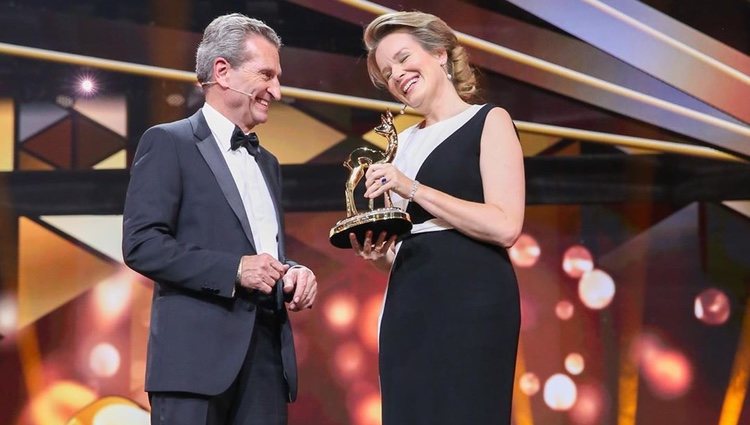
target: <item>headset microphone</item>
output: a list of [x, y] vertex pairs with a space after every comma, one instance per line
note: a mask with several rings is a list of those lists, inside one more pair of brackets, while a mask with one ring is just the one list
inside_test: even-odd
[[234, 91], [238, 93], [243, 94], [250, 97], [254, 97], [254, 92], [252, 91], [249, 93], [227, 86], [226, 88], [230, 90]]
[[[225, 88], [250, 97], [254, 97], [254, 91], [251, 91], [250, 93], [240, 90], [228, 86]], [[201, 86], [205, 86], [204, 87], [209, 85], [218, 84], [217, 82], [213, 81], [208, 81], [210, 82], [201, 83]]]

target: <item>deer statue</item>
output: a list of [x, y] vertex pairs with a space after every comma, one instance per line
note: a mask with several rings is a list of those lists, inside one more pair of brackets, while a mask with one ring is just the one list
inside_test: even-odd
[[[374, 131], [387, 139], [387, 146], [385, 152], [363, 147], [358, 148], [354, 150], [343, 164], [351, 172], [346, 182], [346, 188], [345, 192], [347, 209], [347, 218], [358, 214], [354, 199], [354, 191], [357, 185], [365, 174], [368, 167], [373, 164], [378, 163], [388, 163], [393, 161], [397, 150], [398, 138], [397, 132], [393, 123], [393, 116], [388, 109], [386, 113], [381, 115], [381, 124], [373, 129]], [[384, 194], [386, 208], [392, 206], [389, 194], [387, 190]], [[374, 202], [371, 198], [369, 202], [370, 211], [372, 210]]]

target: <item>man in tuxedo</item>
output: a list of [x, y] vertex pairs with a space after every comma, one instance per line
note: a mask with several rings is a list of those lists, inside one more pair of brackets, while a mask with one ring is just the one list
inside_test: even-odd
[[285, 258], [280, 167], [276, 158], [261, 146], [251, 129], [267, 121], [271, 102], [280, 99], [279, 35], [262, 22], [237, 13], [218, 17], [206, 27], [196, 55], [196, 73], [205, 93], [205, 106], [189, 118], [152, 127], [143, 134], [133, 161], [124, 212], [123, 251], [126, 265], [155, 281], [150, 328], [145, 389], [150, 394], [152, 425], [287, 424], [287, 403], [295, 400], [297, 389], [297, 373], [292, 334], [287, 312], [312, 308], [318, 287], [313, 272]]

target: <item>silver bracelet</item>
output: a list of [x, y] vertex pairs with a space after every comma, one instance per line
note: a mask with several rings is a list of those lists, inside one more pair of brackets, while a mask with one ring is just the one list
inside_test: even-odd
[[419, 181], [415, 180], [414, 180], [408, 197], [408, 201], [411, 202], [412, 202], [415, 195], [420, 185]]

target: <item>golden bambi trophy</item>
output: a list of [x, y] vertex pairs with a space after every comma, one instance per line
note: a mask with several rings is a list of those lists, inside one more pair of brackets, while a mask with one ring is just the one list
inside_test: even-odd
[[384, 230], [387, 234], [386, 241], [394, 235], [399, 236], [408, 232], [412, 227], [409, 214], [392, 205], [389, 192], [384, 192], [384, 208], [374, 209], [374, 199], [369, 199], [369, 211], [359, 213], [355, 205], [354, 198], [354, 191], [357, 185], [365, 174], [369, 166], [376, 163], [390, 163], [394, 158], [397, 150], [398, 138], [396, 130], [393, 124], [393, 116], [389, 110], [381, 116], [381, 125], [374, 128], [375, 132], [387, 139], [387, 148], [385, 152], [365, 147], [358, 148], [353, 151], [343, 165], [350, 171], [345, 190], [347, 213], [347, 218], [338, 221], [330, 231], [329, 239], [332, 244], [339, 248], [351, 248], [349, 233], [354, 233], [360, 244], [364, 243], [365, 235], [370, 230], [375, 241]]

